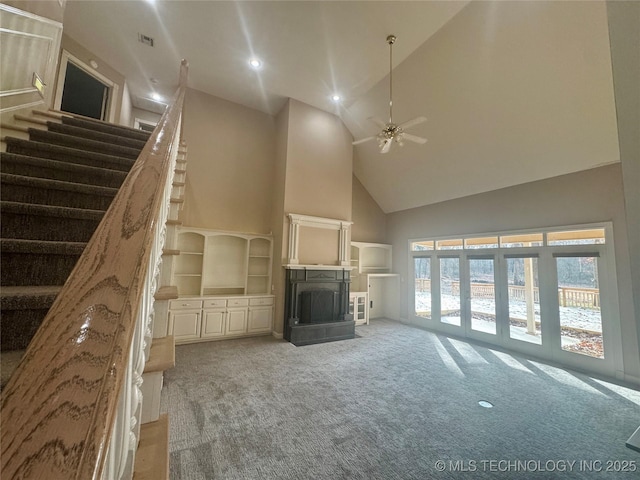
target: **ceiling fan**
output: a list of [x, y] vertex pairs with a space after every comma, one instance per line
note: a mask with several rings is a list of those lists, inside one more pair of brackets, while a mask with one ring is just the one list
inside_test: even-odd
[[361, 139], [353, 142], [354, 146], [377, 138], [381, 153], [386, 153], [390, 150], [391, 146], [394, 141], [402, 147], [405, 139], [416, 143], [423, 144], [427, 142], [427, 139], [407, 133], [403, 130], [422, 123], [428, 119], [422, 116], [400, 124], [393, 124], [392, 111], [393, 104], [392, 95], [393, 88], [392, 77], [392, 47], [396, 40], [396, 35], [389, 35], [386, 39], [390, 49], [390, 62], [389, 60], [390, 77], [389, 122], [385, 124], [384, 122], [374, 117], [370, 118], [374, 123], [383, 130], [376, 135]]

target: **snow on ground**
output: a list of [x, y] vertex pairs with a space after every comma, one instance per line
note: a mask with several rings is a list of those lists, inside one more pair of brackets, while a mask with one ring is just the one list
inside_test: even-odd
[[[600, 310], [575, 307], [560, 307], [560, 313], [561, 325], [574, 328], [588, 330], [598, 332], [602, 332], [602, 324]], [[484, 299], [474, 298], [472, 301], [472, 311], [474, 312], [487, 314], [495, 316], [495, 301], [491, 299]], [[510, 318], [520, 320], [526, 322], [527, 315], [526, 302], [515, 300], [511, 300], [509, 304], [509, 310]], [[415, 297], [415, 306], [416, 312], [420, 312], [431, 311], [431, 294], [428, 292], [416, 292]], [[460, 309], [460, 298], [456, 296], [444, 294], [441, 300], [441, 309], [444, 311], [454, 311]], [[535, 314], [536, 322], [540, 322], [539, 304], [535, 304]], [[484, 319], [474, 319], [474, 324], [478, 321], [492, 323]], [[496, 327], [492, 327], [494, 331]]]

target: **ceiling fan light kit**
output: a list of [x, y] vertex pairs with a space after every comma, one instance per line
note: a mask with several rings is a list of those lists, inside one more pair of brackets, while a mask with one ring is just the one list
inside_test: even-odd
[[392, 47], [396, 40], [396, 35], [388, 35], [386, 41], [389, 45], [390, 52], [389, 61], [389, 77], [390, 81], [389, 86], [389, 123], [385, 123], [375, 118], [370, 119], [383, 130], [377, 135], [355, 141], [351, 144], [356, 145], [366, 142], [370, 140], [377, 139], [379, 148], [381, 153], [387, 153], [390, 149], [393, 142], [396, 142], [399, 146], [403, 146], [405, 139], [417, 143], [422, 144], [426, 143], [427, 139], [414, 135], [408, 134], [403, 130], [421, 123], [427, 120], [426, 117], [418, 117], [398, 125], [393, 123], [393, 99], [392, 95], [393, 91], [392, 70]]

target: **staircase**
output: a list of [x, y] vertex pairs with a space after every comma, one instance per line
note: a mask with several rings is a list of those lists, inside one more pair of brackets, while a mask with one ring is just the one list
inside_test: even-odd
[[17, 116], [13, 125], [2, 125], [2, 152], [0, 156], [0, 226], [1, 276], [0, 305], [1, 309], [0, 326], [1, 330], [0, 349], [2, 353], [2, 386], [6, 382], [81, 254], [148, 138], [149, 133], [107, 123], [50, 112], [34, 111], [29, 117]]

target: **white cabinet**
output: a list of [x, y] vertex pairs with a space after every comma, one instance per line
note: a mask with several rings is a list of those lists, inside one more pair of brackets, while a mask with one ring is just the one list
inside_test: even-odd
[[271, 333], [273, 320], [273, 312], [274, 296], [261, 296], [208, 297], [172, 300], [169, 303], [169, 333], [174, 335], [176, 343], [188, 343], [236, 337]]
[[201, 337], [201, 312], [202, 302], [199, 300], [184, 301], [180, 300], [170, 300], [169, 321], [169, 328], [175, 338], [176, 343], [187, 341], [196, 340]]
[[246, 333], [247, 329], [247, 316], [248, 312], [247, 308], [238, 307], [234, 308], [229, 308], [227, 312], [227, 326], [225, 331], [226, 335], [241, 335]]
[[248, 325], [247, 330], [251, 333], [266, 333], [270, 331], [272, 327], [273, 317], [273, 297], [264, 297], [260, 298], [253, 298], [249, 300], [248, 319]]
[[352, 314], [356, 324], [357, 325], [369, 324], [369, 317], [368, 292], [350, 292], [349, 313]]
[[203, 310], [201, 338], [208, 338], [223, 337], [225, 334], [225, 325], [226, 309], [216, 308], [214, 309], [209, 309]]

